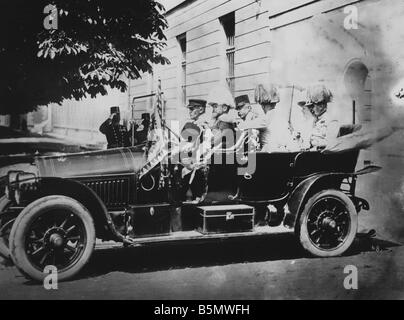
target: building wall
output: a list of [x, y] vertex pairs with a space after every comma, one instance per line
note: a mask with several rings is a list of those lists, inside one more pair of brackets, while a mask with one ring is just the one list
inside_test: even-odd
[[[392, 93], [392, 89], [403, 79], [404, 57], [402, 49], [404, 38], [401, 20], [404, 13], [404, 2], [397, 0], [366, 0], [362, 1], [342, 0], [309, 1], [289, 0], [280, 2], [271, 1], [269, 5], [270, 15], [271, 53], [270, 80], [285, 86], [289, 83], [289, 88], [283, 89], [283, 109], [287, 109], [291, 99], [290, 85], [305, 86], [320, 81], [327, 84], [334, 92], [335, 98], [331, 107], [342, 123], [352, 123], [352, 100], [356, 99], [357, 105], [356, 122], [371, 126], [389, 118], [392, 125], [401, 125], [403, 118], [402, 101], [398, 101]], [[352, 63], [365, 65], [369, 72], [360, 98], [353, 98], [344, 76]], [[404, 146], [399, 142], [404, 136], [399, 132], [382, 144], [376, 146], [373, 153], [376, 157], [389, 155], [400, 156], [404, 155]], [[350, 5], [355, 5], [358, 13], [358, 29], [347, 30], [343, 25], [348, 13], [343, 10]]]
[[[171, 65], [155, 67], [152, 82], [148, 78], [132, 82], [131, 96], [142, 95], [156, 87], [156, 81], [160, 78], [162, 83], [162, 87], [166, 100], [166, 119], [184, 120], [188, 115], [181, 100], [181, 68], [182, 54], [177, 37], [185, 33], [187, 42], [186, 63], [186, 99], [195, 98], [206, 98], [210, 90], [216, 85], [226, 83], [226, 37], [219, 19], [228, 13], [235, 12], [235, 94], [249, 94], [252, 100], [253, 89], [257, 83], [269, 81], [269, 51], [270, 47], [269, 38], [269, 13], [262, 1], [248, 0], [200, 0], [185, 2], [180, 6], [168, 12], [167, 17], [169, 27], [166, 33], [167, 39], [167, 46], [163, 54], [171, 61]], [[143, 105], [140, 101], [135, 108], [137, 113], [145, 112], [148, 99], [144, 99]]]
[[[358, 1], [340, 0], [308, 1], [271, 1], [270, 17], [271, 49], [271, 78], [280, 83], [292, 82], [303, 86], [318, 81], [322, 81], [328, 84], [335, 94], [335, 100], [332, 107], [342, 122], [352, 121], [352, 97], [345, 86], [344, 75], [350, 64], [360, 62], [367, 67], [369, 74], [365, 85], [363, 98], [358, 106], [357, 121], [375, 130], [381, 122], [386, 126], [404, 127], [404, 102], [393, 96], [399, 83], [404, 88], [404, 53], [402, 49], [404, 44], [404, 32], [402, 26], [402, 18], [404, 14], [404, 2], [399, 0], [370, 0]], [[404, 161], [404, 130], [399, 130], [387, 139], [375, 145], [367, 151], [363, 150], [357, 169], [364, 167], [362, 160], [369, 159], [382, 167], [381, 171], [373, 174], [362, 176], [358, 179], [357, 193], [361, 196], [370, 201], [370, 214], [360, 214], [360, 225], [376, 229], [379, 237], [386, 239], [403, 239], [404, 181], [403, 173]], [[344, 11], [346, 5], [354, 4], [358, 11], [358, 29], [347, 30], [344, 26], [344, 20], [347, 15]], [[291, 90], [283, 89], [284, 109], [290, 102]]]
[[106, 141], [105, 136], [99, 132], [99, 127], [109, 116], [111, 106], [120, 106], [121, 118], [129, 118], [131, 117], [127, 93], [122, 93], [117, 90], [111, 90], [107, 96], [103, 96], [93, 99], [88, 98], [80, 101], [72, 100], [68, 100], [64, 101], [62, 106], [54, 105], [48, 107], [52, 109], [51, 118], [51, 125], [52, 133], [59, 136], [64, 136], [72, 140], [84, 141], [82, 143], [97, 143]]
[[[320, 81], [329, 85], [336, 98], [331, 107], [343, 123], [352, 122], [352, 97], [345, 86], [344, 76], [350, 65], [364, 65], [368, 71], [361, 98], [355, 97], [357, 105], [356, 122], [369, 123], [373, 120], [388, 117], [402, 119], [401, 107], [391, 93], [391, 88], [400, 81], [404, 70], [402, 46], [404, 39], [401, 24], [404, 6], [400, 0], [325, 0], [319, 1], [303, 0], [194, 0], [172, 2], [180, 5], [170, 8], [167, 14], [169, 28], [166, 32], [167, 46], [163, 53], [172, 63], [165, 66], [155, 66], [153, 75], [145, 74], [141, 79], [129, 82], [129, 90], [126, 94], [112, 92], [106, 97], [65, 102], [62, 107], [52, 106], [53, 129], [55, 133], [101, 141], [105, 138], [97, 132], [99, 125], [107, 116], [110, 105], [120, 105], [129, 117], [140, 118], [141, 113], [150, 111], [153, 104], [154, 98], [132, 99], [155, 92], [159, 78], [166, 98], [165, 115], [167, 119], [184, 120], [188, 116], [181, 98], [181, 69], [182, 53], [177, 37], [185, 33], [187, 46], [186, 59], [186, 98], [205, 98], [213, 87], [226, 81], [226, 39], [220, 18], [233, 11], [235, 16], [235, 95], [246, 93], [252, 98], [254, 87], [261, 82], [273, 82], [281, 88], [281, 108], [287, 117], [291, 104], [296, 108], [295, 102], [299, 93], [298, 88]], [[345, 7], [353, 4], [357, 7], [359, 16], [359, 27], [356, 31], [344, 29]], [[403, 154], [404, 146], [392, 148], [393, 140], [390, 145], [385, 143], [388, 153]], [[292, 102], [292, 87], [294, 87], [294, 101]]]
[[[185, 33], [187, 40], [186, 98], [206, 98], [208, 93], [215, 85], [225, 82], [226, 75], [225, 36], [219, 18], [231, 12], [235, 11], [235, 95], [249, 93], [251, 100], [254, 87], [261, 82], [273, 82], [282, 89], [282, 108], [287, 116], [291, 102], [292, 88], [306, 87], [320, 80], [330, 86], [335, 96], [334, 110], [342, 122], [349, 123], [353, 121], [352, 100], [356, 102], [355, 122], [370, 123], [372, 119], [380, 118], [378, 114], [389, 115], [396, 112], [390, 88], [400, 79], [402, 72], [400, 62], [403, 58], [400, 48], [403, 39], [395, 36], [402, 34], [400, 25], [403, 6], [399, 0], [383, 0], [383, 10], [380, 10], [381, 0], [324, 0], [320, 1], [302, 0], [268, 0], [264, 1], [248, 0], [196, 0], [183, 2], [168, 12], [167, 48], [162, 53], [171, 61], [171, 65], [155, 67], [153, 76], [132, 82], [130, 93], [131, 97], [147, 94], [155, 90], [157, 80], [161, 79], [164, 93], [167, 100], [166, 111], [166, 119], [184, 119], [187, 115], [181, 97], [181, 65], [182, 55], [177, 37]], [[352, 95], [345, 85], [344, 77], [349, 67], [361, 65], [369, 71], [361, 94]], [[348, 15], [343, 10], [350, 5], [355, 5], [359, 15], [359, 27], [356, 31], [344, 29], [344, 21]], [[147, 111], [152, 104], [152, 99], [136, 100], [135, 115]]]

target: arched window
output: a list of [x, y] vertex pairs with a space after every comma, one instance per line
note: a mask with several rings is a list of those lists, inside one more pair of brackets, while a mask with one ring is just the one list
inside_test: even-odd
[[[372, 85], [369, 70], [365, 64], [358, 59], [350, 61], [347, 66], [344, 75], [344, 85], [352, 101], [352, 123], [356, 123], [366, 125], [372, 121]], [[372, 164], [372, 153], [368, 150], [361, 151], [361, 158], [359, 161], [366, 165]]]
[[371, 95], [372, 91], [369, 70], [365, 64], [359, 60], [355, 59], [348, 64], [344, 74], [344, 83], [346, 88], [349, 95], [352, 100], [352, 123], [365, 123], [371, 121], [371, 111], [372, 107], [371, 102]]

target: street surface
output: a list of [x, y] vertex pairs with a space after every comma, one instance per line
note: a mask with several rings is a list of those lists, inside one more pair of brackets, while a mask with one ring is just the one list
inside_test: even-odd
[[[76, 280], [59, 284], [58, 290], [48, 291], [40, 284], [35, 284], [23, 278], [14, 267], [0, 265], [0, 299], [367, 299], [404, 299], [404, 269], [402, 265], [404, 258], [404, 248], [394, 243], [379, 239], [371, 241], [366, 239], [357, 241], [350, 253], [342, 257], [324, 259], [310, 258], [300, 251], [292, 235], [275, 235], [256, 239], [247, 239], [221, 243], [165, 245], [139, 248], [112, 248], [108, 245], [99, 247], [89, 264]], [[348, 264], [358, 267], [358, 290], [345, 290], [343, 283], [345, 278], [344, 269]]]

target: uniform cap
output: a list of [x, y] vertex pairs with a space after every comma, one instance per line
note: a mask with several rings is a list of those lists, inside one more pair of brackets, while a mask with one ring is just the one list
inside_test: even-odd
[[111, 114], [115, 113], [120, 114], [120, 110], [119, 106], [114, 106], [110, 108], [110, 112]]
[[199, 106], [203, 107], [207, 107], [206, 106], [207, 101], [206, 100], [198, 99], [190, 99], [188, 104], [187, 107], [188, 108], [199, 107]]
[[249, 96], [247, 95], [242, 95], [235, 98], [236, 109], [242, 108], [245, 104], [250, 104]]
[[148, 113], [142, 113], [141, 115], [141, 119], [146, 121], [150, 121], [150, 114]]

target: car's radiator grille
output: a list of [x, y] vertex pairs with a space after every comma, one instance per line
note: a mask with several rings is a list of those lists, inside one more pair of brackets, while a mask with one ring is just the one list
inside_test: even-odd
[[127, 204], [129, 199], [129, 179], [110, 179], [112, 180], [94, 181], [87, 181], [83, 183], [93, 190], [103, 201], [105, 205], [110, 206], [118, 206]]

